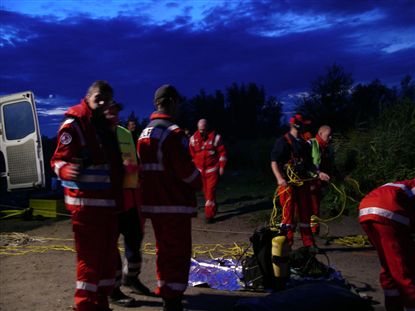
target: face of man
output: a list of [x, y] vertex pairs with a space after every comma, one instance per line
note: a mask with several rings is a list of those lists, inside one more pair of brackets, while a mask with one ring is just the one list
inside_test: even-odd
[[127, 129], [132, 132], [134, 132], [136, 129], [136, 123], [133, 121], [128, 121], [127, 125]]
[[330, 129], [326, 129], [320, 132], [322, 133], [319, 134], [323, 141], [327, 142], [328, 143], [331, 139], [331, 134], [332, 134]]
[[207, 131], [207, 124], [206, 120], [200, 120], [198, 123], [198, 130], [203, 137], [204, 133], [205, 135]]
[[104, 112], [105, 117], [109, 120], [112, 126], [117, 126], [119, 122], [119, 108], [114, 105], [112, 106], [110, 106], [105, 109]]
[[100, 109], [104, 110], [112, 100], [112, 94], [104, 92], [97, 88], [96, 89], [92, 89], [90, 93], [86, 97], [88, 105], [91, 109], [91, 110], [95, 110]]

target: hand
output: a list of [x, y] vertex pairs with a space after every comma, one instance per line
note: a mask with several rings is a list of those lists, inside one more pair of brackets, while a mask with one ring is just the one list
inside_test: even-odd
[[220, 167], [219, 170], [219, 174], [221, 177], [224, 173], [224, 168]]
[[283, 178], [279, 178], [281, 179], [277, 179], [278, 186], [282, 186], [286, 187], [288, 185], [285, 179]]
[[80, 164], [76, 164], [70, 163], [65, 166], [65, 179], [72, 180], [77, 180], [80, 174], [81, 170], [81, 166]]
[[320, 172], [319, 175], [319, 179], [323, 181], [328, 181], [330, 180], [330, 176], [327, 174], [323, 172]]

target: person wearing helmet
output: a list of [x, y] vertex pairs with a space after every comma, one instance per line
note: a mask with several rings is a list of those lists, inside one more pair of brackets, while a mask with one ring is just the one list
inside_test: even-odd
[[286, 231], [288, 243], [293, 246], [294, 238], [294, 233], [297, 221], [295, 220], [296, 208], [299, 219], [299, 227], [303, 243], [307, 247], [314, 246], [315, 242], [310, 228], [311, 206], [310, 186], [309, 181], [315, 178], [319, 178], [323, 180], [328, 180], [329, 176], [322, 172], [318, 173], [312, 161], [311, 154], [311, 146], [301, 137], [306, 125], [311, 123], [300, 114], [295, 114], [289, 121], [290, 130], [281, 137], [277, 139], [271, 153], [271, 167], [278, 185], [277, 190], [282, 208], [282, 214], [281, 227]]

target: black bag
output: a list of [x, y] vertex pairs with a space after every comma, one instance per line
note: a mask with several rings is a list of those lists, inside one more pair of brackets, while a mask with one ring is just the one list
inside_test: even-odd
[[273, 268], [272, 263], [272, 255], [271, 251], [272, 247], [272, 239], [281, 233], [277, 230], [273, 230], [269, 227], [263, 227], [262, 229], [256, 230], [250, 239], [253, 246], [254, 256], [258, 264], [260, 272], [262, 273], [262, 284], [264, 288], [276, 289], [276, 290], [280, 289], [280, 285], [278, 281], [274, 276]]

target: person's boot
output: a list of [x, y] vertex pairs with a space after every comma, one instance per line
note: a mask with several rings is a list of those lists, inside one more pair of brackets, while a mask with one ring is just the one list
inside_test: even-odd
[[149, 288], [142, 283], [138, 278], [123, 278], [122, 280], [122, 284], [127, 287], [128, 287], [135, 293], [151, 296], [153, 295]]
[[124, 294], [119, 287], [114, 288], [114, 289], [109, 297], [110, 302], [115, 305], [123, 307], [136, 307], [137, 305], [137, 301], [133, 298]]
[[180, 297], [170, 298], [163, 298], [163, 311], [184, 311], [182, 301], [182, 296], [178, 296]]

